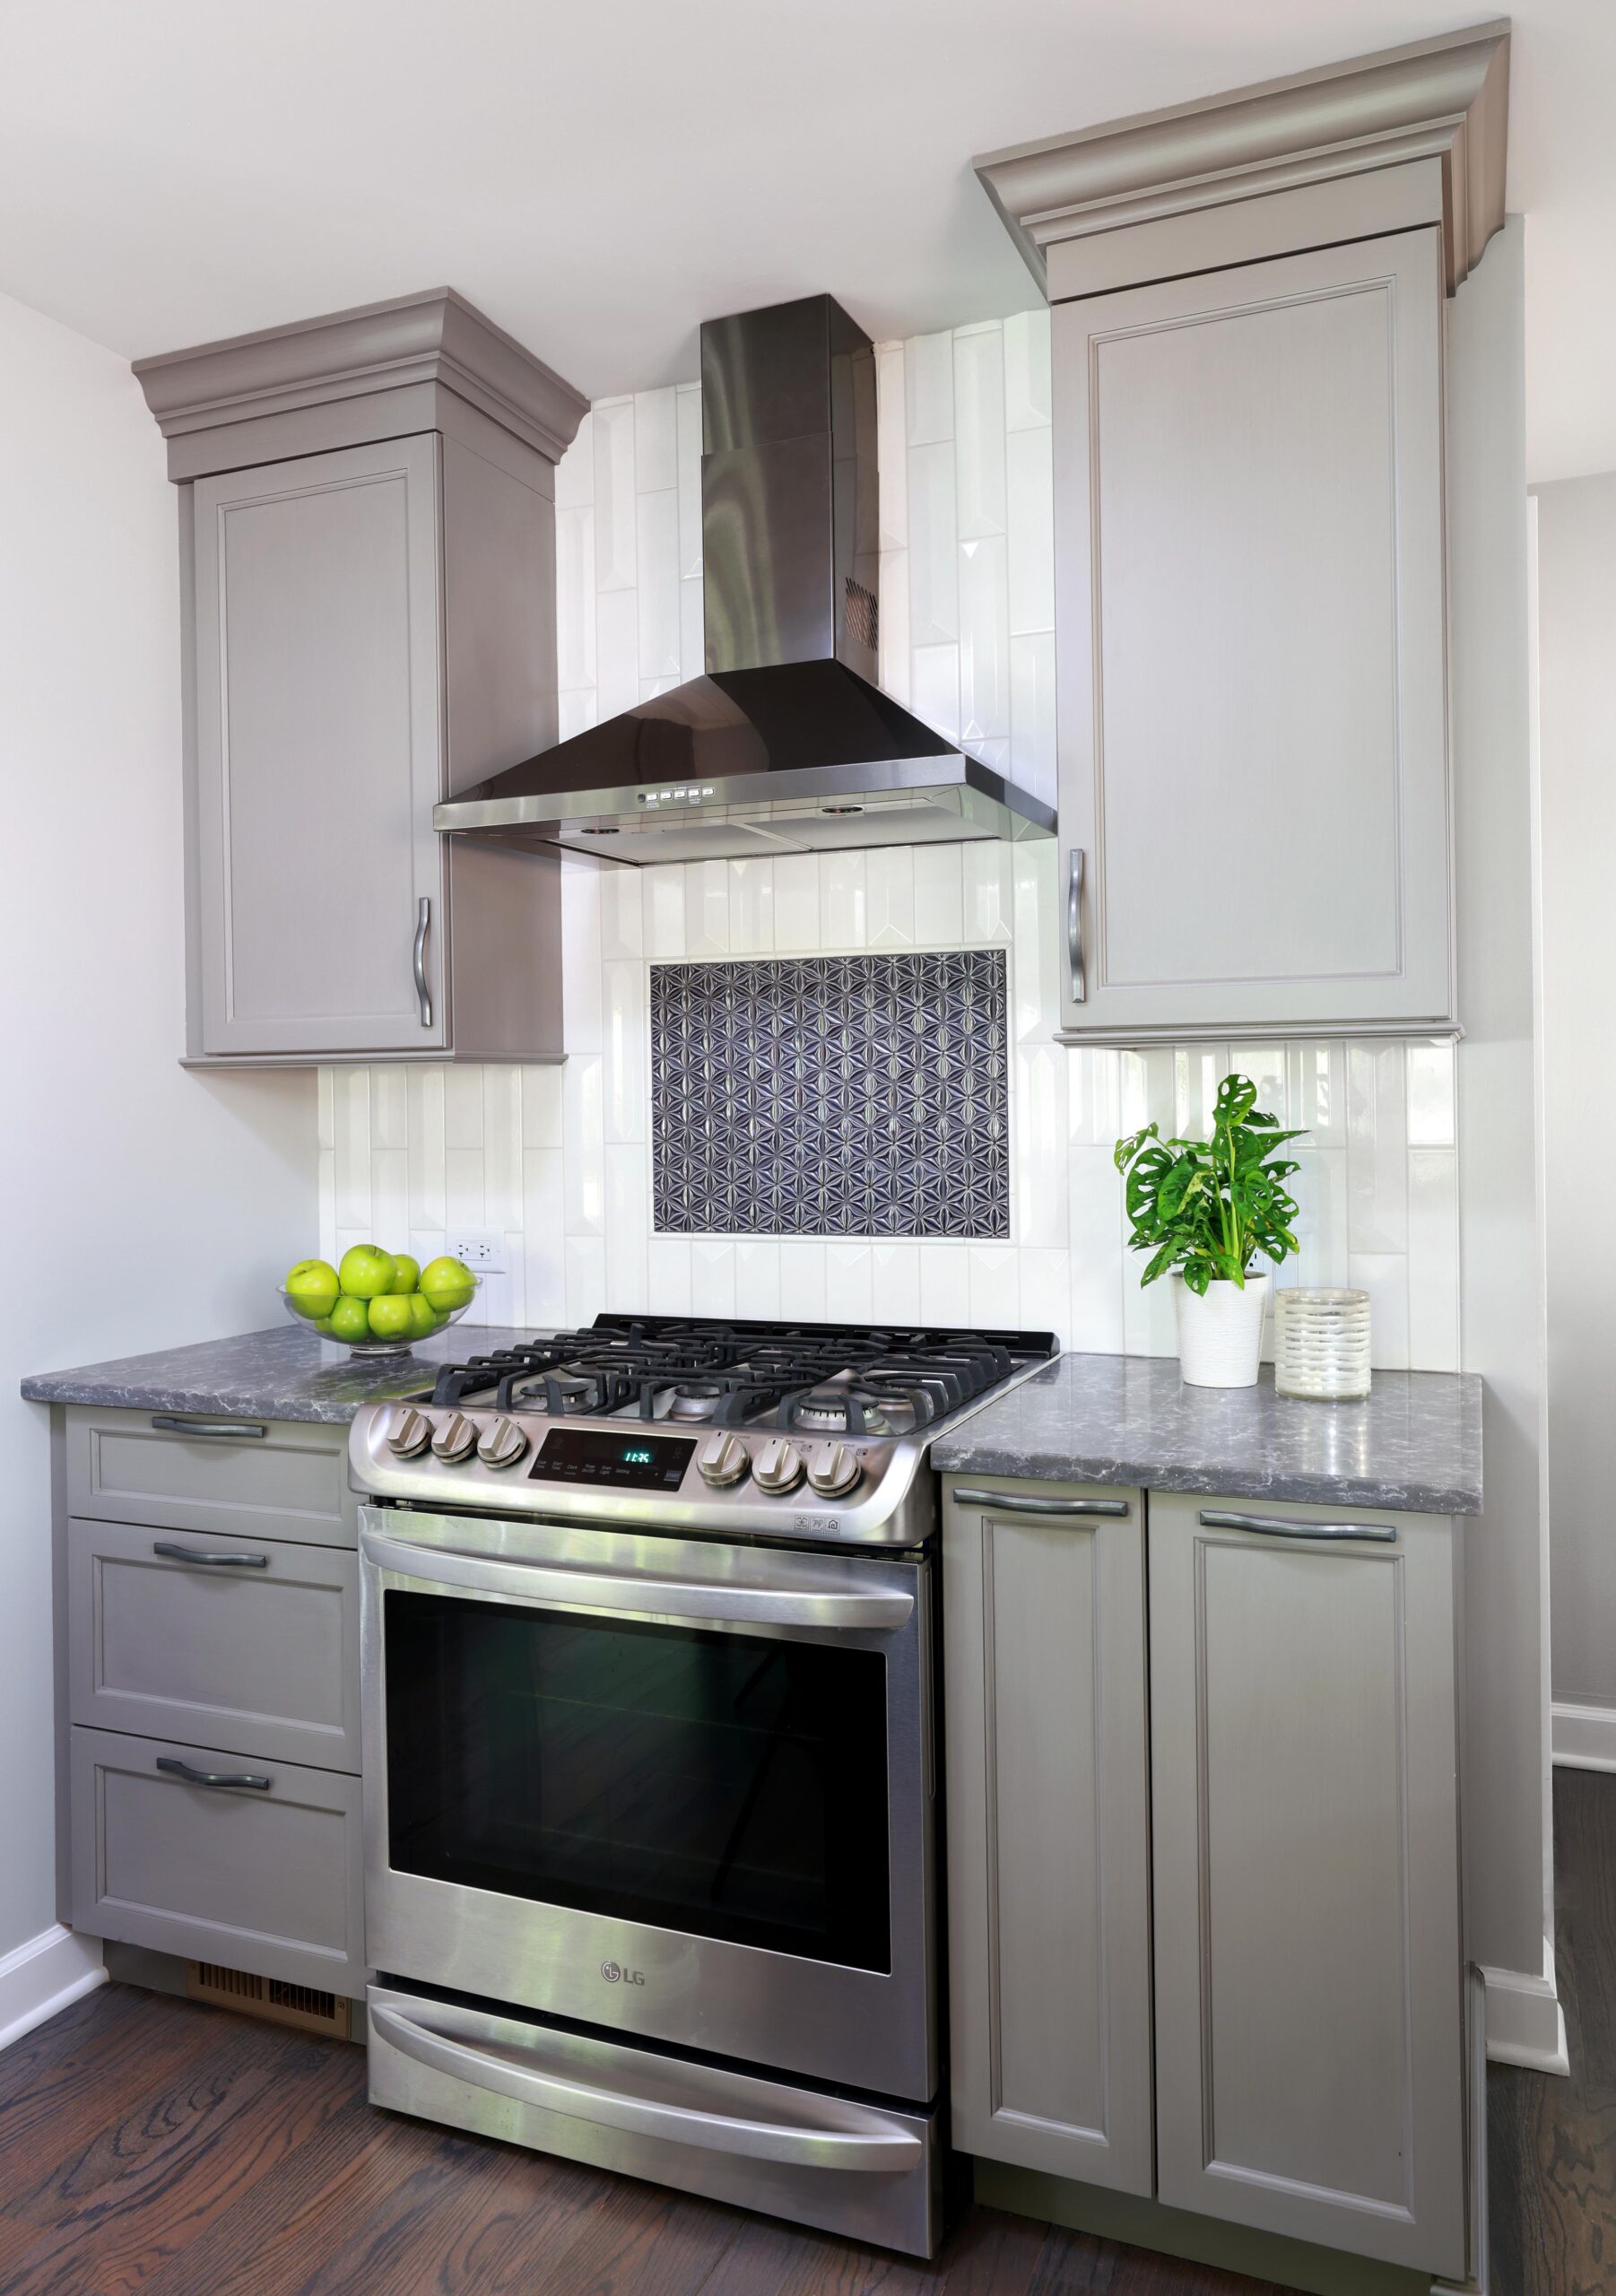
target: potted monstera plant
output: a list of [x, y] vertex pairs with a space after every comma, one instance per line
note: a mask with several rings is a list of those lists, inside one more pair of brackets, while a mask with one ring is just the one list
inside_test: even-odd
[[1281, 1128], [1273, 1116], [1256, 1109], [1257, 1087], [1245, 1076], [1229, 1075], [1220, 1084], [1209, 1138], [1162, 1140], [1154, 1123], [1116, 1143], [1116, 1165], [1126, 1175], [1125, 1208], [1131, 1226], [1130, 1248], [1151, 1254], [1141, 1283], [1144, 1284], [1171, 1271], [1182, 1378], [1187, 1383], [1212, 1387], [1247, 1387], [1256, 1381], [1270, 1273], [1254, 1267], [1259, 1255], [1276, 1264], [1299, 1248], [1291, 1224], [1298, 1208], [1283, 1185], [1300, 1167], [1278, 1152], [1303, 1134]]

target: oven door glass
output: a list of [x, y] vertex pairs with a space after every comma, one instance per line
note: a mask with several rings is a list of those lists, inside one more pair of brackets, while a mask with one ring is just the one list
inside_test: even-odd
[[465, 1596], [390, 1590], [385, 1596], [388, 1832], [391, 1866], [436, 1880], [871, 1970], [890, 1970], [886, 1665], [880, 1653], [835, 1643], [479, 1602]]

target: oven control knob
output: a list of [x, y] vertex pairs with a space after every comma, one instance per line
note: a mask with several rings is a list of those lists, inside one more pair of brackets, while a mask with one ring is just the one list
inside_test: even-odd
[[699, 1474], [709, 1485], [718, 1489], [726, 1488], [744, 1480], [751, 1465], [750, 1455], [744, 1444], [733, 1433], [722, 1432], [709, 1437], [699, 1451], [697, 1463]]
[[804, 1477], [804, 1461], [796, 1446], [788, 1440], [772, 1438], [762, 1446], [752, 1463], [753, 1478], [759, 1488], [772, 1495], [784, 1495], [794, 1490]]
[[413, 1458], [426, 1451], [432, 1439], [432, 1423], [426, 1414], [412, 1407], [405, 1406], [395, 1410], [389, 1415], [386, 1429], [386, 1439], [389, 1449], [400, 1458]]
[[516, 1465], [526, 1454], [528, 1448], [528, 1438], [517, 1423], [508, 1418], [502, 1417], [496, 1420], [483, 1432], [477, 1445], [478, 1455], [484, 1463], [492, 1467], [502, 1468]]
[[446, 1464], [458, 1465], [469, 1458], [477, 1447], [478, 1430], [474, 1422], [465, 1414], [456, 1412], [453, 1413], [433, 1436], [431, 1447], [435, 1456]]
[[839, 1498], [852, 1492], [862, 1479], [863, 1468], [857, 1454], [847, 1444], [839, 1441], [828, 1441], [816, 1446], [806, 1462], [808, 1481], [815, 1492], [827, 1498]]

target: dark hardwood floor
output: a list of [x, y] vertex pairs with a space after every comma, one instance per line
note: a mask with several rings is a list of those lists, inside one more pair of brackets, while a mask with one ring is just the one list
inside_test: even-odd
[[[1285, 2296], [1276, 2288], [1008, 2215], [974, 2211], [931, 2267], [842, 2244], [705, 2202], [374, 2111], [365, 2103], [363, 2053], [123, 1986], [107, 1986], [0, 2056], [0, 2290], [7, 2296]], [[1569, 2082], [1497, 2066], [1490, 2076], [1494, 2296], [1616, 2296], [1616, 1777], [1556, 1772], [1559, 1961], [1574, 2069]]]

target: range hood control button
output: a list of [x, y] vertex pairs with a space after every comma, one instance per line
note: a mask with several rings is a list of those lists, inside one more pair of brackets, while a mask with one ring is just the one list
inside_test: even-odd
[[405, 1406], [395, 1410], [390, 1414], [386, 1426], [386, 1440], [390, 1450], [400, 1458], [414, 1458], [426, 1450], [432, 1440], [432, 1422], [424, 1413], [412, 1407]]
[[496, 1420], [483, 1433], [477, 1446], [479, 1457], [488, 1465], [497, 1468], [506, 1468], [517, 1464], [528, 1449], [528, 1438], [517, 1423], [508, 1418], [502, 1417]]
[[722, 1432], [709, 1437], [698, 1454], [698, 1469], [704, 1480], [714, 1488], [722, 1489], [736, 1484], [745, 1478], [751, 1465], [750, 1455], [744, 1444], [733, 1433]]
[[772, 1495], [785, 1495], [794, 1490], [803, 1479], [804, 1463], [797, 1448], [788, 1440], [771, 1439], [760, 1450], [752, 1465], [753, 1480], [760, 1489]]
[[809, 1457], [807, 1466], [808, 1481], [817, 1493], [828, 1498], [841, 1498], [855, 1489], [862, 1479], [863, 1468], [857, 1454], [847, 1444], [837, 1440], [817, 1445]]
[[468, 1416], [456, 1412], [433, 1437], [431, 1448], [435, 1456], [446, 1464], [457, 1465], [467, 1460], [477, 1447], [479, 1429]]

